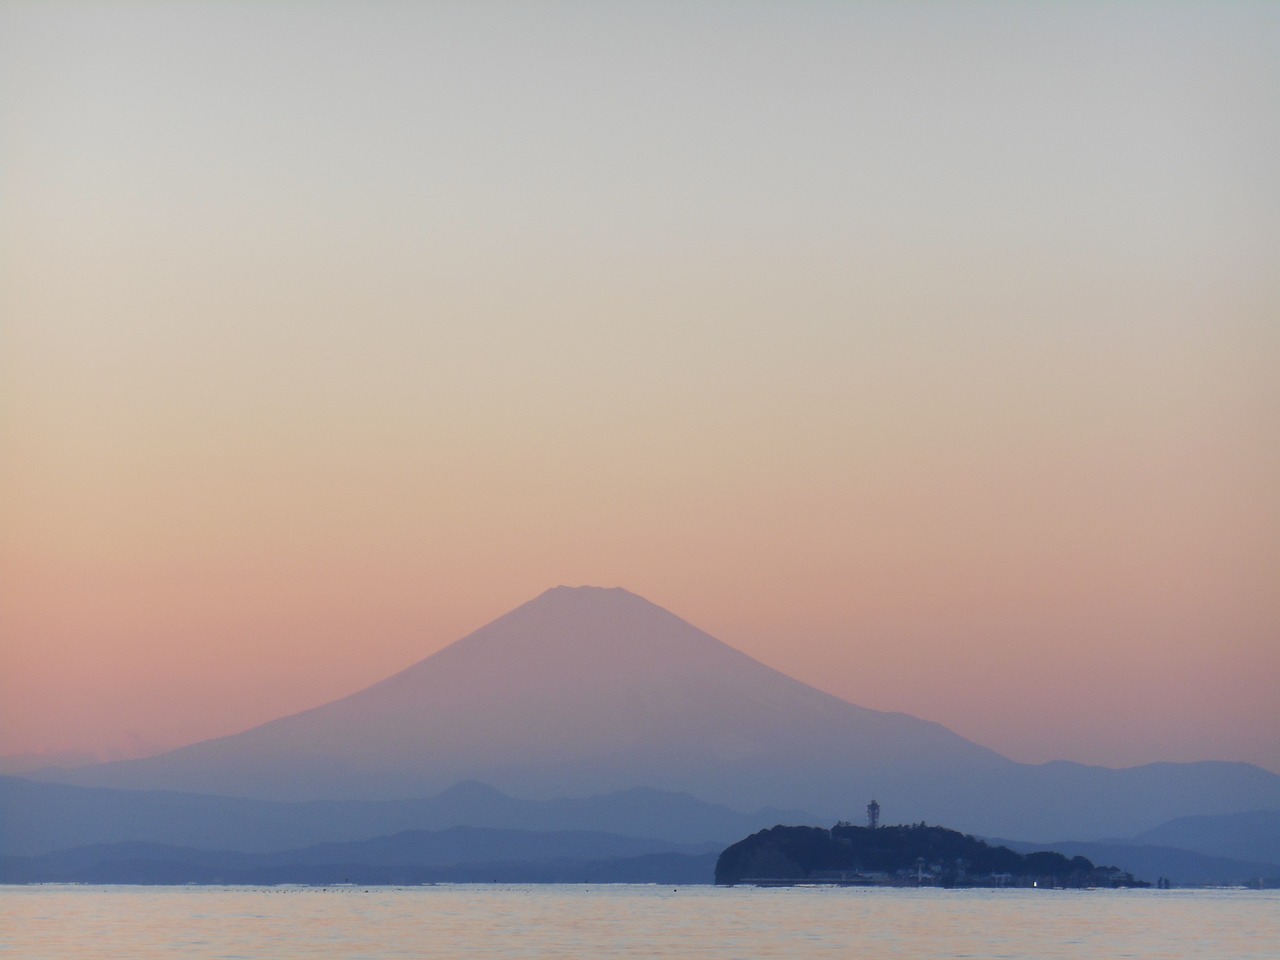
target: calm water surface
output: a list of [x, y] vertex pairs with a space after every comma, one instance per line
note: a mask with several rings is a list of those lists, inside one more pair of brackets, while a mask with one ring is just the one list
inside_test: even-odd
[[0, 957], [26, 960], [194, 958], [308, 960], [312, 958], [631, 958], [674, 957], [713, 960], [853, 958], [1036, 958], [1159, 958], [1163, 960], [1273, 960], [1280, 955], [1280, 891], [969, 891], [812, 888], [775, 889], [606, 885], [556, 886], [449, 885], [406, 888], [101, 887], [44, 885], [0, 888]]

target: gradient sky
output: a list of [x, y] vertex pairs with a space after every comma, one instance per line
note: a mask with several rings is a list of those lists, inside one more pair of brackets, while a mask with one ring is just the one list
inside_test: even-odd
[[406, 666], [555, 584], [624, 585], [782, 671], [865, 706], [925, 716], [1019, 760], [1071, 759], [1109, 765], [1221, 757], [1280, 769], [1280, 12], [1278, 4], [261, 3], [0, 2], [0, 754], [77, 752], [125, 756], [235, 731], [351, 692]]

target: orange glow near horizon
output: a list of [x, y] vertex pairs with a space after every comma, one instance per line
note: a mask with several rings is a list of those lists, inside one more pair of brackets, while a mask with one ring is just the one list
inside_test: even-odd
[[783, 672], [870, 708], [915, 713], [1020, 760], [1070, 759], [1111, 765], [1193, 759], [1244, 759], [1280, 772], [1280, 429], [1276, 204], [1279, 116], [1275, 9], [1083, 10], [1052, 4], [995, 23], [965, 3], [922, 19], [890, 5], [687, 12], [620, 8], [568, 24], [512, 6], [509, 30], [464, 6], [360, 13], [343, 4], [114, 9], [55, 3], [0, 10], [5, 207], [0, 240], [0, 753], [136, 755], [226, 734], [348, 694], [420, 659], [557, 583], [625, 586]]

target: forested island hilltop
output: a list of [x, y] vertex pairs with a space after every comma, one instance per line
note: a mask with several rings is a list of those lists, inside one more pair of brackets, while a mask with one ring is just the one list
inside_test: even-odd
[[851, 885], [973, 887], [1133, 887], [1150, 886], [1115, 867], [1099, 867], [1083, 856], [1068, 857], [1056, 852], [1037, 852], [1021, 855], [1003, 846], [992, 846], [955, 830], [923, 824], [862, 827], [843, 822], [830, 829], [806, 826], [776, 826], [752, 835], [728, 847], [718, 858], [715, 873], [716, 884], [792, 885], [800, 882]]

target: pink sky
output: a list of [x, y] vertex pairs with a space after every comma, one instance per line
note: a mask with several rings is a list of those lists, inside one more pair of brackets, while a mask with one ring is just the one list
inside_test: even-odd
[[1274, 5], [1132, 8], [843, 5], [557, 8], [259, 3], [213, 6], [56, 3], [0, 6], [0, 197], [0, 753], [135, 753], [225, 734], [346, 694], [408, 665], [557, 583], [626, 586], [776, 668], [862, 705], [924, 716], [1019, 760], [1133, 764], [1158, 760], [1239, 759], [1280, 770], [1280, 282], [1280, 61]]

